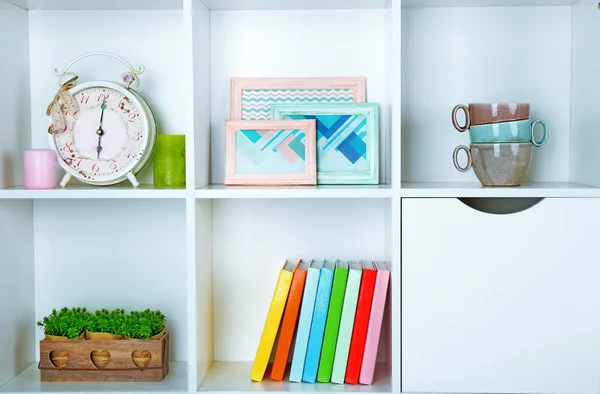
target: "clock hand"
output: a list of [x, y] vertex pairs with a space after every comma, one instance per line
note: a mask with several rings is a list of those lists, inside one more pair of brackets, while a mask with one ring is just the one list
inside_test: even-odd
[[101, 106], [101, 115], [99, 129], [103, 128], [102, 127], [103, 121], [103, 115], [106, 108], [106, 100], [103, 100], [103, 102]]
[[101, 143], [101, 139], [104, 134], [104, 132], [100, 127], [96, 132], [98, 136], [98, 145], [96, 149], [97, 153], [97, 159], [99, 159], [99, 156], [103, 148], [102, 149]]
[[99, 159], [99, 156], [103, 148], [102, 149], [101, 142], [102, 137], [104, 134], [104, 132], [102, 128], [103, 122], [103, 118], [104, 112], [106, 108], [106, 100], [104, 100], [101, 106], [101, 114], [99, 127], [96, 132], [98, 136], [98, 145], [96, 149], [97, 153], [97, 159]]

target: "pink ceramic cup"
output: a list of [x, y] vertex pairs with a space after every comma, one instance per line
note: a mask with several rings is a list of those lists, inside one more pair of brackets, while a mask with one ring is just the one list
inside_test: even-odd
[[33, 149], [24, 151], [24, 188], [32, 190], [43, 190], [56, 188], [57, 183], [57, 176], [56, 155], [54, 151], [47, 149]]

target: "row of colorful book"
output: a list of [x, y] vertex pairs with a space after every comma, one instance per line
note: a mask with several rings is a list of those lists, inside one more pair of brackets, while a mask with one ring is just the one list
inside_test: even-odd
[[[313, 261], [306, 263], [301, 261], [297, 264], [287, 262], [280, 273], [251, 372], [251, 380], [259, 382], [263, 380], [273, 352], [275, 352], [270, 376], [272, 380], [283, 381], [291, 351], [292, 353], [289, 380], [293, 382], [328, 382], [372, 385], [390, 275], [385, 263], [373, 262], [350, 263], [344, 262]], [[279, 336], [275, 350], [275, 340]]]

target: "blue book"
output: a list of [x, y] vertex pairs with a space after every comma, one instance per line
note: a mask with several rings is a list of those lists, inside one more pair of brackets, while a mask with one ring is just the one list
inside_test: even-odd
[[335, 267], [335, 263], [326, 261], [320, 271], [319, 281], [317, 291], [309, 338], [307, 347], [305, 365], [304, 363], [303, 381], [312, 383], [316, 382], [318, 368], [329, 306]]
[[320, 271], [323, 266], [323, 262], [312, 261], [309, 267], [305, 284], [298, 323], [296, 338], [293, 354], [289, 380], [293, 382], [301, 382], [302, 380], [307, 348], [311, 327], [315, 302], [320, 275]]

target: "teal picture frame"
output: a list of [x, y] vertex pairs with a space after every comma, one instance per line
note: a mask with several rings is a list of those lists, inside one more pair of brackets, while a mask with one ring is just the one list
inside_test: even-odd
[[350, 103], [346, 104], [275, 104], [271, 106], [271, 120], [308, 120], [315, 119], [317, 124], [317, 184], [326, 185], [374, 185], [379, 184], [379, 106], [374, 103]]

